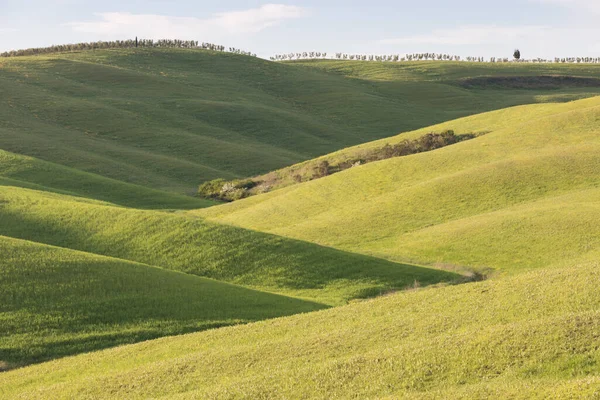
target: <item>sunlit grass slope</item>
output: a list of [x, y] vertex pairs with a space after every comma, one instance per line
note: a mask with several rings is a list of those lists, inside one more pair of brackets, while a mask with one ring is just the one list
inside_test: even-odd
[[458, 275], [433, 269], [395, 263], [371, 257], [350, 253], [299, 241], [205, 221], [200, 218], [181, 214], [120, 208], [77, 198], [14, 187], [3, 187], [0, 191], [0, 235], [12, 237], [134, 261], [274, 292], [311, 299], [328, 304], [340, 304], [354, 298], [376, 295], [394, 289], [403, 289], [417, 282], [422, 285], [458, 279]]
[[134, 263], [0, 236], [0, 362], [4, 368], [95, 350], [117, 345], [207, 329], [320, 309], [323, 305], [257, 291], [211, 280]]
[[38, 189], [106, 201], [120, 205], [130, 207], [156, 209], [189, 209], [209, 206], [215, 203], [191, 197], [148, 188], [143, 186], [131, 184], [93, 174], [26, 156], [15, 154], [0, 150], [0, 186], [18, 186]]
[[0, 393], [7, 397], [45, 398], [308, 398], [509, 398], [594, 398], [600, 391], [600, 352], [598, 345], [600, 318], [599, 265], [595, 263], [569, 265], [562, 269], [541, 270], [478, 283], [406, 292], [319, 312], [173, 338], [168, 338], [53, 362], [0, 375]]
[[433, 131], [452, 129], [459, 133], [488, 131], [487, 135], [434, 151], [367, 164], [327, 177], [225, 205], [210, 208], [197, 214], [222, 222], [395, 260], [435, 264], [442, 263], [510, 270], [543, 266], [600, 248], [600, 225], [596, 224], [600, 210], [600, 97], [570, 103], [522, 106], [466, 118], [402, 135], [392, 139], [344, 150], [327, 157], [331, 160], [351, 158], [367, 146], [380, 146]]
[[[534, 81], [528, 81], [523, 78], [568, 76], [575, 77], [597, 77], [598, 65], [590, 64], [564, 64], [546, 63], [542, 64], [520, 63], [488, 63], [466, 62], [439, 62], [421, 61], [394, 63], [386, 62], [362, 62], [338, 60], [301, 60], [287, 63], [338, 74], [350, 78], [364, 79], [371, 81], [421, 81], [463, 83], [466, 79], [498, 77], [513, 77], [522, 78], [523, 87], [540, 86]], [[494, 85], [499, 88], [503, 86], [493, 82], [488, 82], [487, 85]], [[486, 86], [486, 82], [480, 82], [477, 87]], [[547, 89], [553, 87], [546, 85]]]
[[202, 182], [209, 179], [249, 176], [269, 171], [350, 146], [459, 117], [518, 104], [566, 100], [600, 93], [599, 87], [575, 87], [512, 89], [497, 87], [463, 87], [461, 78], [482, 75], [521, 75], [552, 74], [600, 77], [600, 66], [557, 65], [552, 67], [536, 65], [497, 65], [484, 67], [470, 63], [403, 63], [389, 64], [323, 61], [303, 64], [272, 63], [256, 58], [211, 52], [174, 49], [122, 49], [94, 51], [0, 60], [0, 149], [130, 183], [189, 194]]

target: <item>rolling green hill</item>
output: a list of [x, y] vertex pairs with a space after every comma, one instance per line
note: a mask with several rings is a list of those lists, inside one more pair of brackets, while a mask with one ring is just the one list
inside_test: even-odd
[[363, 149], [422, 135], [427, 132], [452, 129], [459, 133], [489, 131], [484, 136], [430, 152], [394, 158], [357, 167], [326, 177], [232, 203], [194, 212], [212, 220], [309, 241], [345, 250], [406, 262], [455, 265], [508, 270], [546, 266], [600, 248], [600, 230], [594, 222], [599, 209], [597, 201], [600, 182], [600, 97], [570, 103], [521, 106], [457, 120], [378, 142], [344, 150], [324, 158], [331, 161], [352, 158]]
[[216, 204], [213, 202], [173, 193], [151, 189], [146, 187], [123, 182], [52, 163], [39, 160], [31, 157], [15, 154], [0, 150], [0, 186], [15, 186], [35, 189], [106, 201], [123, 206], [148, 209], [160, 208], [173, 209], [189, 209], [205, 207]]
[[174, 335], [320, 309], [325, 307], [319, 304], [261, 292], [194, 276], [165, 270], [144, 265], [0, 236], [0, 288], [0, 367], [7, 368], [128, 343], [132, 343], [164, 336]]
[[424, 62], [386, 64], [355, 62], [274, 63], [246, 56], [179, 49], [122, 49], [90, 51], [0, 60], [0, 149], [124, 182], [186, 194], [192, 193], [199, 183], [210, 179], [244, 177], [269, 171], [350, 146], [459, 117], [518, 104], [566, 100], [600, 94], [600, 87], [564, 82], [554, 87], [530, 85], [525, 89], [506, 88], [501, 85], [465, 85], [465, 79], [486, 76], [535, 76], [541, 74], [573, 75], [600, 79], [600, 65], [489, 65]]
[[428, 268], [400, 264], [276, 236], [208, 222], [200, 218], [182, 214], [119, 208], [94, 201], [14, 187], [4, 187], [0, 192], [0, 235], [113, 257], [215, 279], [258, 289], [334, 305], [343, 304], [349, 300], [413, 286], [416, 280], [420, 285], [464, 279], [460, 275]]
[[0, 370], [17, 366], [144, 340], [305, 312], [406, 288], [443, 282], [459, 282], [469, 279], [454, 273], [396, 263], [257, 232], [207, 222], [186, 214], [117, 207], [109, 203], [56, 193], [11, 186], [6, 182], [0, 185], [0, 282]]
[[595, 263], [569, 265], [562, 269], [539, 270], [506, 278], [471, 284], [406, 292], [320, 312], [148, 342], [61, 360], [0, 375], [0, 395], [9, 398], [21, 397], [47, 399], [88, 398], [353, 398], [570, 398], [594, 398], [600, 389], [598, 334], [600, 328], [599, 264]]
[[[238, 55], [179, 49], [120, 49], [0, 60], [0, 372], [0, 398], [537, 398], [588, 398], [600, 395], [600, 304], [598, 262], [600, 251], [600, 65], [483, 64], [443, 62], [378, 63], [331, 61], [276, 63]], [[450, 130], [469, 139], [436, 150], [371, 162], [307, 182], [296, 182], [298, 170], [359, 160], [366, 152]], [[278, 177], [278, 189], [226, 205], [188, 196], [200, 183], [213, 178], [234, 179], [265, 174]]]

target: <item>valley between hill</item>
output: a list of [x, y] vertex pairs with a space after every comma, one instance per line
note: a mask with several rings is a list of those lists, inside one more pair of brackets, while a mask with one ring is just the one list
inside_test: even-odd
[[[0, 398], [54, 399], [153, 398], [593, 398], [600, 393], [600, 301], [598, 264], [600, 249], [600, 65], [492, 64], [444, 62], [375, 63], [325, 60], [276, 63], [245, 56], [187, 49], [118, 49], [0, 59]], [[374, 150], [448, 131], [470, 137], [440, 148], [376, 160], [307, 182], [294, 176], [319, 166], [353, 162]], [[216, 178], [229, 179], [276, 176], [280, 185], [273, 190], [228, 204], [192, 197], [199, 184]]]

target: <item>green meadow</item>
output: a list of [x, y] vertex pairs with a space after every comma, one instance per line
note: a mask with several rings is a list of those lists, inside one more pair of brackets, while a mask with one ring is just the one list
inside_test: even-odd
[[567, 103], [521, 106], [461, 119], [345, 150], [323, 157], [332, 161], [353, 157], [363, 149], [422, 135], [427, 132], [452, 129], [459, 133], [487, 131], [483, 136], [430, 152], [385, 160], [356, 167], [330, 176], [228, 204], [192, 212], [216, 221], [313, 242], [332, 247], [402, 262], [511, 271], [546, 266], [600, 248], [597, 201], [600, 185], [600, 97]]
[[507, 278], [456, 286], [416, 290], [324, 311], [143, 343], [52, 362], [0, 375], [0, 393], [9, 398], [20, 396], [33, 399], [102, 398], [373, 398], [582, 398], [594, 398], [600, 389], [598, 334], [600, 327], [600, 305], [598, 263], [594, 262], [557, 269], [535, 271]]
[[177, 193], [192, 194], [202, 181], [218, 178], [230, 179], [264, 173], [351, 146], [465, 116], [521, 104], [571, 100], [600, 94], [600, 87], [563, 86], [516, 89], [494, 85], [466, 87], [463, 79], [473, 76], [529, 76], [537, 74], [570, 75], [600, 79], [600, 65], [506, 65], [420, 62], [387, 64], [331, 61], [300, 63], [274, 63], [246, 56], [179, 49], [115, 49], [0, 59], [0, 149], [121, 181]]
[[3, 252], [0, 261], [0, 311], [0, 358], [7, 368], [89, 351], [156, 338], [321, 309], [323, 305], [257, 291], [216, 281], [122, 260], [0, 236], [0, 246]]
[[35, 158], [7, 152], [0, 149], [0, 185], [38, 189], [44, 191], [65, 194], [84, 198], [91, 198], [108, 202], [123, 206], [146, 209], [194, 209], [216, 204], [209, 201], [141, 186], [120, 181], [57, 164], [40, 160]]
[[338, 306], [353, 299], [405, 288], [417, 282], [424, 285], [441, 282], [450, 282], [463, 279], [460, 275], [435, 269], [399, 264], [376, 258], [337, 250], [300, 241], [204, 221], [200, 218], [181, 214], [116, 207], [96, 202], [20, 188], [7, 188], [0, 192], [0, 235], [137, 262], [195, 275]]
[[[476, 398], [594, 398], [600, 396], [600, 274], [600, 65], [442, 62], [383, 63], [327, 60], [274, 63], [252, 57], [186, 49], [114, 49], [0, 59], [0, 399], [196, 398], [200, 399], [345, 398], [471, 399]], [[357, 165], [335, 174], [304, 182], [295, 177], [327, 161], [331, 165], [357, 160], [374, 149], [450, 130], [474, 138], [434, 150]], [[227, 204], [193, 196], [201, 182], [275, 176], [279, 180], [274, 190]]]

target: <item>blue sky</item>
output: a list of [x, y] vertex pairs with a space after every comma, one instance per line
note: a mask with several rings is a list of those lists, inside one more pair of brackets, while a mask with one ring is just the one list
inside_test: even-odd
[[210, 1], [110, 0], [98, 1], [76, 0], [0, 0], [0, 51], [73, 42], [132, 38], [136, 37], [193, 39], [242, 48], [266, 57], [276, 53], [304, 51], [317, 51], [374, 54], [400, 54], [416, 52], [442, 52], [467, 56], [510, 56], [514, 48], [519, 47], [525, 57], [582, 56], [600, 56], [600, 0], [384, 0], [359, 1], [355, 0], [300, 0], [244, 1], [232, 0]]

